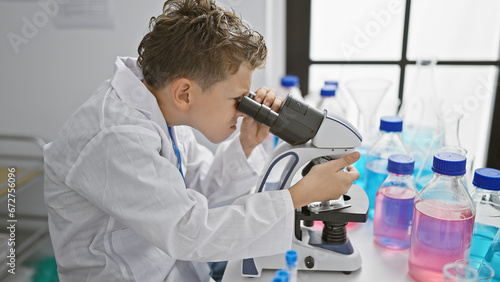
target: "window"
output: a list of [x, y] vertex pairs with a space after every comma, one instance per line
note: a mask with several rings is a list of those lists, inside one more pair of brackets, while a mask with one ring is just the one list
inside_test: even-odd
[[[376, 77], [390, 80], [392, 84], [384, 97], [377, 115], [396, 114], [400, 102], [412, 94], [419, 62], [423, 60], [437, 61], [433, 77], [437, 91], [449, 108], [463, 113], [460, 138], [464, 147], [475, 156], [475, 167], [486, 166], [500, 169], [500, 110], [499, 87], [500, 16], [500, 2], [496, 0], [443, 0], [439, 1], [425, 0], [414, 1], [408, 0], [310, 0], [306, 1], [287, 1], [287, 16], [286, 73], [300, 76], [302, 93], [317, 95], [325, 80], [338, 80], [342, 90], [343, 82], [360, 77]], [[344, 99], [352, 107], [356, 108], [348, 93]], [[356, 119], [356, 114], [350, 118]]]

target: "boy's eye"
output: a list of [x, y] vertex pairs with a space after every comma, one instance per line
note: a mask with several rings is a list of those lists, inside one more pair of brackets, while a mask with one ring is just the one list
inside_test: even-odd
[[236, 102], [240, 102], [242, 98], [243, 97], [236, 97], [238, 98], [233, 98]]

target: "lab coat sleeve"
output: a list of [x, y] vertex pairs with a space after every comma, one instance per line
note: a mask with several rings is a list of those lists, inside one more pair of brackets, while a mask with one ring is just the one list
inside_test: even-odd
[[175, 259], [184, 260], [211, 261], [226, 260], [269, 255], [285, 251], [290, 248], [293, 229], [294, 210], [290, 194], [287, 190], [254, 194], [243, 196], [230, 205], [209, 209], [206, 198], [198, 192], [191, 189], [186, 189], [182, 178], [174, 165], [160, 155], [161, 141], [157, 133], [152, 130], [136, 126], [116, 126], [105, 129], [91, 140], [83, 150], [65, 180], [67, 185], [125, 226], [131, 229]]
[[[188, 142], [188, 148], [186, 182], [188, 187], [201, 193], [207, 197], [209, 205], [212, 207], [230, 203], [236, 198], [249, 193], [252, 187], [254, 187], [266, 161], [267, 155], [261, 144], [257, 146], [247, 160], [239, 138], [239, 134], [236, 134], [233, 138], [220, 144], [217, 149], [214, 157], [208, 149], [194, 141]], [[192, 140], [195, 138], [193, 132], [189, 131], [191, 136], [186, 137]]]

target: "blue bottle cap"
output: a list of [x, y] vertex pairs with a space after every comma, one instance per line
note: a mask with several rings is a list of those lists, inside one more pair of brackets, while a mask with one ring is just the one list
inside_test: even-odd
[[322, 87], [320, 94], [323, 97], [332, 97], [336, 95], [337, 86], [331, 85], [326, 85]]
[[280, 269], [276, 271], [275, 274], [276, 277], [281, 277], [285, 279], [282, 281], [288, 281], [288, 280], [290, 276], [289, 272], [287, 270], [283, 269]]
[[286, 282], [286, 281], [283, 277], [277, 276], [276, 276], [272, 278], [271, 282]]
[[414, 170], [414, 160], [411, 156], [399, 154], [394, 154], [396, 155], [392, 155], [388, 158], [388, 162], [387, 171], [393, 173], [406, 175], [413, 174]]
[[480, 168], [475, 170], [473, 181], [473, 185], [479, 188], [483, 189], [499, 191], [500, 189], [500, 170], [495, 169], [491, 168]]
[[401, 117], [395, 116], [385, 116], [381, 118], [380, 125], [380, 130], [384, 131], [395, 132], [401, 132], [402, 130], [402, 126], [403, 122]]
[[462, 155], [456, 153], [446, 152], [440, 152], [434, 155], [432, 170], [436, 173], [443, 174], [441, 175], [455, 176], [464, 175], [466, 172], [466, 157]]
[[337, 87], [338, 89], [338, 81], [330, 80], [326, 80], [328, 81], [325, 81], [324, 85], [333, 85]]
[[285, 75], [287, 76], [283, 76], [281, 80], [281, 85], [285, 87], [288, 87], [299, 86], [299, 80], [298, 76], [294, 75]]
[[289, 250], [288, 252], [287, 250], [285, 257], [286, 255], [286, 261], [287, 265], [290, 264], [295, 264], [297, 262], [298, 256], [297, 251], [293, 250]]

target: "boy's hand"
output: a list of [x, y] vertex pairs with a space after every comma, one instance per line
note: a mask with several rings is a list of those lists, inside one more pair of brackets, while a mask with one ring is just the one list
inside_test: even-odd
[[312, 202], [334, 200], [347, 193], [353, 182], [359, 178], [359, 172], [352, 166], [361, 156], [359, 152], [354, 152], [347, 155], [342, 158], [315, 165], [311, 169], [308, 174], [293, 186], [288, 189], [291, 195], [295, 210]]
[[[266, 126], [258, 123], [252, 118], [248, 116], [245, 116], [242, 121], [240, 133], [240, 140], [243, 149], [247, 158], [249, 157], [254, 148], [265, 140], [269, 133], [269, 128]], [[269, 89], [265, 87], [261, 87], [254, 93], [256, 94], [255, 101], [262, 103], [270, 108], [274, 111], [278, 111], [281, 106], [283, 100], [279, 97], [277, 97], [275, 89]]]

